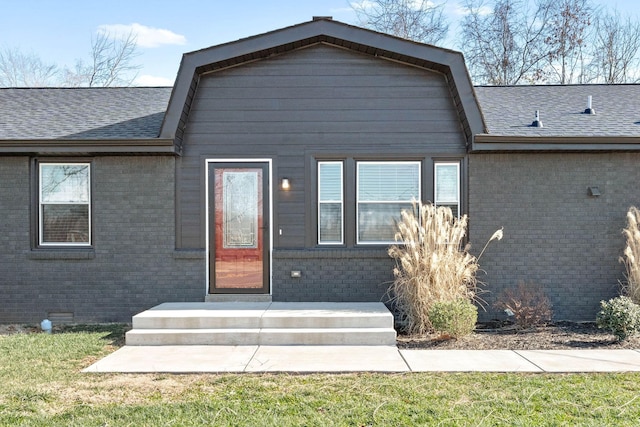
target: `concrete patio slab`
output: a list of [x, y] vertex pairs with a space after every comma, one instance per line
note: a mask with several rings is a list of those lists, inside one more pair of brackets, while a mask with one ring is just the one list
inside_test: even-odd
[[405, 349], [399, 351], [413, 372], [541, 372], [541, 369], [512, 351], [508, 350], [417, 350]]
[[242, 372], [250, 361], [258, 347], [254, 346], [216, 346], [196, 345], [194, 346], [125, 346], [87, 368], [82, 372], [89, 372], [147, 373], [158, 372], [169, 373], [203, 373], [226, 372]]
[[262, 328], [285, 328], [294, 326], [300, 328], [352, 328], [356, 327], [365, 328], [393, 328], [393, 316], [383, 303], [343, 303], [321, 302], [274, 302], [264, 314], [262, 321]]
[[371, 372], [375, 371], [382, 372], [405, 372], [410, 370], [395, 346], [261, 346], [247, 367], [245, 372], [356, 372], [360, 371]]
[[182, 328], [260, 328], [262, 317], [271, 304], [267, 302], [240, 302], [210, 303], [180, 302], [176, 303], [163, 303], [133, 316], [132, 325], [134, 329]]
[[521, 350], [515, 351], [520, 355], [546, 372], [617, 372], [640, 371], [640, 352], [635, 350], [613, 350]]

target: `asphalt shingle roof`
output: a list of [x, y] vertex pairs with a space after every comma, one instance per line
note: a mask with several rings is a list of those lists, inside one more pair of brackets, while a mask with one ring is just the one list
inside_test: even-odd
[[[505, 136], [573, 136], [579, 137], [598, 136], [640, 136], [640, 85], [630, 84], [628, 85], [548, 85], [528, 86], [476, 87], [475, 91], [484, 115], [489, 134]], [[597, 111], [595, 115], [584, 114], [587, 104], [588, 95], [592, 96], [592, 107]], [[537, 109], [540, 113], [540, 118], [544, 128], [531, 127]]]
[[94, 140], [107, 139], [142, 139], [158, 137], [171, 92], [171, 87], [130, 87], [126, 88], [14, 88], [0, 89], [0, 139], [6, 140], [53, 139]]
[[[130, 87], [126, 88], [14, 88], [0, 89], [0, 140], [56, 139], [89, 140], [112, 139], [142, 139], [158, 137], [171, 92], [171, 87]], [[475, 89], [490, 135], [505, 136], [548, 136], [552, 137], [627, 136], [640, 137], [640, 85], [574, 85], [504, 86], [500, 87], [480, 86]], [[589, 94], [592, 98], [596, 115], [584, 114]], [[543, 128], [531, 127], [536, 110], [539, 110]]]

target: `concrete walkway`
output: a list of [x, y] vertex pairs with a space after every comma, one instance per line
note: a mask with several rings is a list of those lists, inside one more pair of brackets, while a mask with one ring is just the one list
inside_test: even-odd
[[82, 372], [152, 373], [285, 372], [300, 373], [323, 372], [549, 372], [558, 373], [581, 372], [619, 372], [640, 371], [640, 350], [427, 350], [401, 349], [391, 346], [212, 346], [191, 345], [187, 346], [125, 346], [87, 368]]

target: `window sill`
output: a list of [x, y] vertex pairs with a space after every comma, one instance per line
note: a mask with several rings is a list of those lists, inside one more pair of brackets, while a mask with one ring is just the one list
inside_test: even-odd
[[87, 260], [95, 258], [95, 251], [93, 248], [81, 249], [59, 249], [48, 248], [44, 249], [37, 249], [31, 250], [28, 254], [28, 259], [37, 260]]

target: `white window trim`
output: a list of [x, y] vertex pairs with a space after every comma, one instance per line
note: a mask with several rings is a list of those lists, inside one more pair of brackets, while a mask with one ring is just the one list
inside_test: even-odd
[[[443, 205], [447, 206], [452, 205], [457, 205], [457, 213], [458, 219], [460, 216], [460, 188], [461, 184], [460, 167], [460, 162], [452, 161], [435, 161], [433, 170], [434, 176], [434, 205], [437, 206]], [[457, 200], [438, 200], [437, 198], [438, 190], [437, 192], [438, 184], [438, 175], [437, 171], [439, 166], [456, 166], [456, 171], [457, 181], [456, 196]]]
[[359, 219], [360, 203], [373, 203], [382, 204], [386, 203], [390, 204], [405, 203], [413, 203], [417, 198], [413, 198], [405, 201], [401, 200], [393, 201], [372, 201], [360, 202], [358, 198], [360, 182], [359, 175], [360, 165], [365, 164], [381, 164], [388, 165], [392, 164], [411, 165], [417, 165], [418, 171], [418, 191], [417, 200], [422, 200], [422, 161], [356, 161], [356, 174], [355, 178], [356, 182], [356, 192], [355, 196], [356, 202], [356, 214], [355, 218], [356, 240], [357, 245], [386, 245], [398, 243], [395, 240], [387, 241], [382, 240], [378, 241], [360, 241], [360, 226]]
[[[317, 176], [318, 188], [317, 192], [318, 196], [317, 217], [317, 239], [318, 245], [343, 245], [344, 243], [345, 226], [344, 209], [344, 166], [343, 161], [317, 161]], [[341, 238], [340, 241], [322, 241], [320, 235], [320, 219], [321, 205], [327, 203], [335, 204], [339, 202], [340, 206], [341, 228], [340, 234]], [[320, 200], [321, 189], [320, 170], [323, 164], [340, 164], [340, 200]]]
[[[58, 247], [62, 246], [71, 247], [92, 247], [92, 211], [91, 178], [91, 162], [39, 162], [38, 166], [38, 240], [39, 246], [46, 247]], [[43, 175], [42, 170], [43, 166], [64, 166], [67, 165], [83, 165], [88, 167], [88, 202], [76, 202], [72, 203], [62, 202], [53, 202], [43, 203], [42, 198], [42, 181]], [[43, 219], [44, 221], [43, 208], [44, 205], [55, 205], [53, 204], [64, 205], [82, 205], [86, 204], [88, 207], [88, 242], [44, 242], [44, 232]]]

